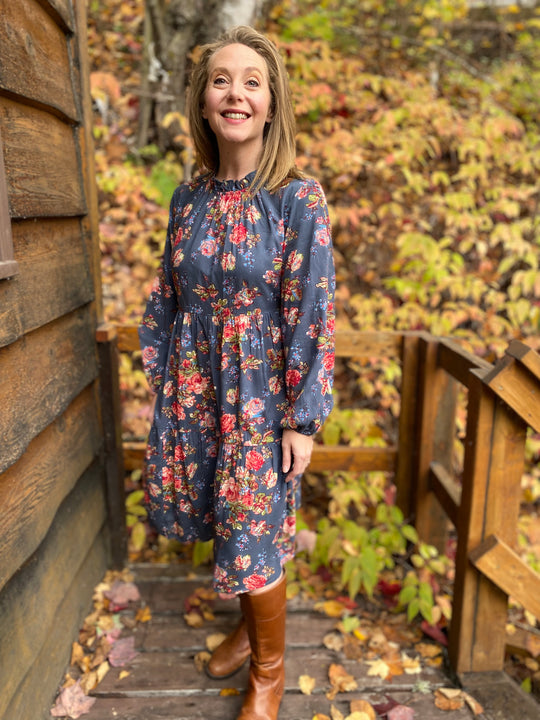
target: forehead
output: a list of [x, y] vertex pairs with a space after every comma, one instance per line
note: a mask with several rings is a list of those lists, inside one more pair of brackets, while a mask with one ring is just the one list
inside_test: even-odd
[[251, 48], [245, 45], [238, 43], [234, 43], [226, 46], [215, 52], [211, 57], [209, 63], [209, 72], [212, 72], [215, 68], [240, 70], [245, 69], [257, 69], [266, 76], [268, 76], [268, 70], [266, 61], [261, 55]]

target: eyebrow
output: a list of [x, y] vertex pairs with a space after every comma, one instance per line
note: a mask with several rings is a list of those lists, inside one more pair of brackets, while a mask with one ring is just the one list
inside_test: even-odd
[[[264, 71], [262, 69], [255, 66], [245, 67], [244, 70], [245, 74], [249, 74], [255, 72], [259, 73], [264, 75]], [[228, 73], [231, 71], [225, 67], [217, 67], [213, 68], [212, 72]]]

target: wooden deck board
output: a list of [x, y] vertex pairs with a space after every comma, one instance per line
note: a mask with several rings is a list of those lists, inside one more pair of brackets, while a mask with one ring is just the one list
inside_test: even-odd
[[[214, 619], [206, 622], [202, 628], [188, 628], [183, 617], [185, 600], [198, 588], [210, 586], [211, 579], [203, 568], [195, 578], [181, 566], [135, 567], [135, 580], [144, 602], [148, 604], [152, 612], [152, 618], [148, 623], [140, 624], [134, 633], [138, 655], [126, 668], [113, 667], [93, 692], [97, 702], [85, 717], [89, 720], [178, 720], [235, 720], [241, 705], [249, 671], [247, 663], [234, 677], [220, 681], [212, 680], [196, 668], [193, 657], [205, 647], [206, 636], [216, 632], [227, 632], [237, 620], [238, 604], [217, 599], [213, 602]], [[433, 693], [438, 687], [450, 687], [452, 683], [441, 668], [424, 667], [421, 674], [395, 676], [390, 682], [368, 675], [369, 666], [364, 662], [347, 659], [344, 654], [325, 648], [322, 638], [335, 627], [337, 621], [315, 611], [312, 603], [295, 598], [288, 603], [286, 665], [286, 688], [278, 720], [311, 720], [318, 712], [330, 716], [332, 705], [345, 717], [351, 712], [350, 701], [363, 698], [375, 705], [390, 697], [397, 702], [413, 707], [417, 718], [424, 720], [470, 720], [472, 713], [467, 707], [449, 712], [436, 709]], [[327, 673], [331, 663], [339, 663], [357, 680], [358, 690], [348, 693], [339, 693], [331, 702], [325, 695], [331, 689]], [[298, 679], [301, 674], [311, 675], [317, 681], [312, 695], [303, 695], [299, 690]], [[430, 690], [424, 694], [417, 689], [419, 680]], [[529, 720], [527, 716], [516, 716], [504, 720]], [[232, 695], [219, 695], [222, 690], [238, 692]], [[496, 716], [483, 714], [484, 720], [494, 720]], [[404, 648], [412, 656], [415, 651], [410, 648]]]

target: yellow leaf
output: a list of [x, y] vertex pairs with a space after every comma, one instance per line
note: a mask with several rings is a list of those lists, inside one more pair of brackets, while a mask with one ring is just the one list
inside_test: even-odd
[[363, 712], [353, 712], [353, 713], [349, 715], [344, 719], [347, 720], [370, 720], [370, 716], [367, 713]]
[[220, 696], [236, 696], [240, 694], [239, 690], [235, 688], [224, 688], [219, 692]]
[[143, 623], [148, 622], [152, 619], [151, 608], [147, 605], [138, 609], [135, 617], [135, 621]]
[[204, 672], [204, 666], [207, 664], [211, 657], [210, 653], [206, 651], [201, 651], [195, 655], [194, 659], [194, 663], [196, 668], [198, 672]]
[[[367, 701], [363, 699], [359, 699], [351, 702], [350, 706], [351, 714], [354, 715], [354, 713], [362, 713], [367, 716], [367, 720], [376, 720], [376, 713], [372, 705]], [[345, 719], [349, 720], [349, 718]]]
[[483, 712], [483, 708], [472, 696], [467, 693], [463, 691], [462, 696], [465, 701], [475, 715], [481, 715]]
[[344, 715], [333, 705], [332, 704], [330, 710], [331, 716], [331, 720], [344, 720]]
[[126, 678], [131, 674], [130, 671], [125, 670], [121, 670], [119, 674], [118, 679], [121, 680]]
[[204, 624], [204, 619], [197, 611], [192, 611], [184, 615], [184, 619], [187, 625], [194, 628], [201, 628]]
[[373, 661], [367, 661], [367, 663], [370, 667], [367, 673], [369, 677], [370, 676], [377, 676], [386, 679], [390, 674], [390, 668], [387, 663], [380, 659]]
[[319, 603], [315, 606], [317, 610], [322, 610], [327, 616], [335, 618], [341, 617], [347, 610], [345, 606], [341, 603], [335, 600], [329, 600], [322, 603]]
[[327, 649], [332, 650], [339, 652], [343, 649], [344, 643], [343, 637], [340, 633], [332, 632], [326, 634], [323, 639], [323, 643]]
[[306, 695], [311, 695], [312, 692], [316, 684], [316, 680], [312, 677], [308, 675], [301, 675], [298, 680], [298, 684], [301, 692]]
[[97, 679], [98, 683], [100, 683], [106, 675], [110, 669], [110, 665], [107, 661], [103, 661], [98, 667], [96, 673], [97, 671]]
[[401, 660], [406, 674], [417, 674], [422, 672], [422, 668], [419, 659], [415, 658], [411, 658], [405, 653], [401, 653]]
[[213, 633], [207, 636], [205, 642], [207, 648], [211, 653], [225, 640], [226, 636], [224, 633], [219, 632], [217, 633]]

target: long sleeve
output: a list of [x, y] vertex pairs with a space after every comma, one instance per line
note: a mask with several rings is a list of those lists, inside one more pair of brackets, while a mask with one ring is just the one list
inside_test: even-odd
[[175, 246], [178, 242], [178, 228], [175, 219], [179, 189], [173, 195], [170, 207], [169, 220], [164, 253], [158, 273], [154, 281], [151, 292], [139, 329], [139, 338], [142, 351], [143, 368], [151, 388], [156, 392], [162, 384], [168, 357], [172, 326], [174, 322], [178, 308], [177, 299], [172, 272]]
[[324, 193], [318, 182], [310, 180], [302, 182], [292, 198], [286, 223], [282, 283], [282, 329], [285, 352], [285, 378], [287, 393], [287, 410], [283, 426], [311, 436], [319, 430], [333, 406], [332, 388], [333, 382], [335, 314], [334, 307], [335, 276], [329, 218]]

